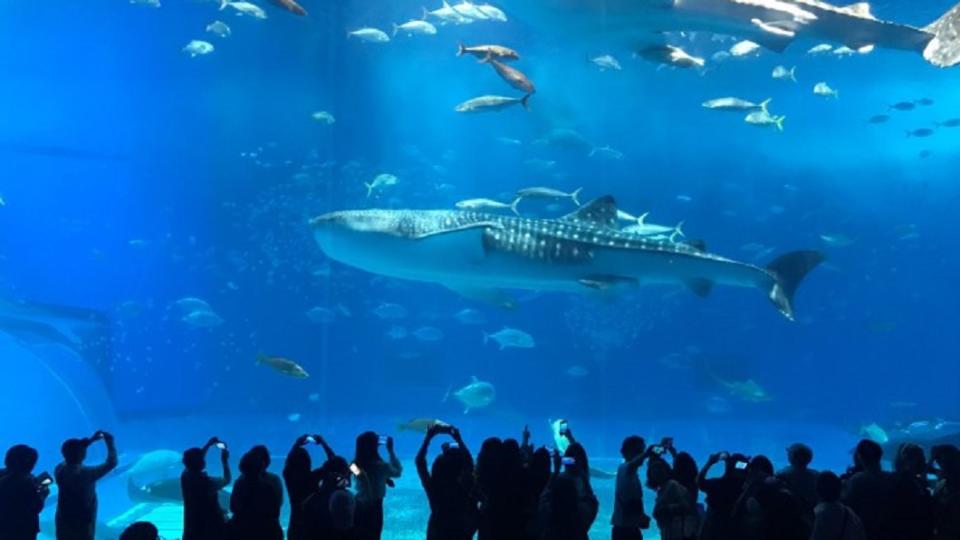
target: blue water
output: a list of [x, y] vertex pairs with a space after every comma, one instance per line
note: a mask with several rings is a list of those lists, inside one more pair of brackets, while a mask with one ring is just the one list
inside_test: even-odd
[[[669, 434], [700, 460], [722, 448], [769, 454], [779, 465], [785, 444], [804, 439], [817, 450], [816, 466], [843, 468], [862, 424], [960, 417], [955, 236], [960, 128], [939, 128], [928, 138], [905, 137], [905, 132], [960, 116], [960, 71], [935, 69], [914, 54], [885, 51], [842, 59], [804, 54], [815, 42], [799, 42], [784, 53], [713, 63], [710, 55], [735, 43], [698, 38], [688, 50], [708, 58], [709, 70], [662, 69], [613, 48], [591, 47], [550, 31], [549, 21], [527, 20], [440, 27], [437, 36], [397, 36], [388, 44], [362, 43], [344, 34], [363, 25], [383, 28], [419, 15], [422, 2], [303, 1], [311, 16], [298, 19], [268, 4], [266, 21], [219, 12], [214, 2], [165, 0], [161, 9], [114, 0], [7, 4], [0, 20], [0, 198], [0, 298], [76, 306], [104, 312], [110, 319], [108, 352], [86, 360], [59, 346], [28, 344], [0, 333], [0, 413], [5, 418], [0, 447], [27, 441], [41, 450], [41, 469], [53, 469], [62, 439], [111, 428], [128, 462], [149, 450], [195, 446], [216, 433], [238, 449], [265, 441], [278, 457], [301, 432], [321, 431], [341, 453], [352, 455], [352, 437], [366, 428], [394, 434], [398, 423], [413, 417], [435, 417], [461, 425], [474, 450], [487, 435], [516, 436], [529, 423], [538, 443], [550, 445], [548, 419], [567, 417], [591, 454], [613, 469], [621, 438], [633, 431], [654, 440]], [[622, 209], [669, 225], [682, 221], [689, 238], [705, 238], [711, 252], [759, 265], [793, 249], [821, 249], [829, 260], [809, 276], [796, 295], [797, 322], [787, 322], [755, 290], [718, 288], [705, 300], [675, 287], [651, 287], [609, 296], [522, 292], [512, 312], [464, 299], [439, 286], [374, 276], [327, 259], [311, 238], [307, 220], [328, 211], [357, 208], [450, 208], [456, 201], [480, 196], [507, 200], [517, 189], [534, 185], [583, 190], [584, 201], [610, 193]], [[518, 67], [538, 85], [530, 109], [472, 116], [454, 113], [455, 105], [482, 93], [517, 96], [487, 67], [455, 55], [458, 41], [504, 43], [522, 52]], [[388, 509], [387, 538], [418, 538], [427, 514], [413, 474], [407, 474]], [[772, 100], [771, 111], [787, 116], [784, 132], [748, 126], [735, 114], [706, 111], [700, 102], [722, 96]], [[923, 26], [951, 7], [949, 1], [877, 3], [877, 16]], [[472, 375], [496, 385], [497, 401], [468, 415], [444, 394], [468, 383]], [[191, 328], [172, 304], [183, 297], [203, 298], [224, 321], [215, 328]], [[132, 506], [119, 477], [102, 487], [101, 519], [107, 521]], [[291, 379], [254, 364], [259, 353], [293, 358], [312, 374], [307, 380]], [[506, 326], [532, 334], [536, 348], [500, 350], [482, 337]], [[755, 380], [771, 399], [753, 403], [726, 390], [706, 364], [729, 380]], [[586, 149], [535, 144], [555, 128], [573, 129], [589, 142]], [[383, 302], [403, 305], [408, 317], [386, 322], [372, 313]], [[210, 40], [216, 51], [193, 59], [180, 51], [192, 39]], [[614, 53], [624, 70], [602, 72], [586, 58]], [[364, 185], [382, 172], [400, 180], [368, 197]], [[407, 433], [397, 439], [401, 457], [413, 457], [420, 435]], [[466, 307], [481, 312], [486, 324], [464, 325], [452, 316]], [[225, 40], [203, 31], [215, 18], [229, 23], [233, 35]], [[624, 154], [622, 160], [588, 157], [589, 148], [609, 145]], [[771, 79], [772, 68], [797, 65], [798, 83]], [[305, 315], [314, 306], [335, 311], [332, 322], [316, 324]], [[811, 88], [822, 80], [839, 91], [839, 100], [815, 96]], [[888, 113], [889, 104], [923, 98], [934, 104]], [[425, 326], [441, 330], [440, 341], [419, 341], [412, 333]], [[530, 205], [540, 215], [562, 215], [574, 206], [551, 210]], [[337, 120], [329, 126], [310, 116], [328, 110]], [[605, 503], [596, 531], [601, 538], [611, 506]], [[399, 340], [386, 335], [395, 323], [410, 334]], [[885, 125], [864, 121], [875, 114], [891, 114]], [[599, 483], [601, 499], [608, 502], [612, 485]]]

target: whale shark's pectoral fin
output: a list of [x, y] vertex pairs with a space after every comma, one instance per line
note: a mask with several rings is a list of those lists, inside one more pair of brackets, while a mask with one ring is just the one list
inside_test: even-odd
[[750, 39], [765, 48], [778, 53], [783, 52], [792, 42], [796, 36], [795, 22], [782, 22], [778, 21], [770, 22], [766, 22], [755, 18], [750, 21], [760, 31], [756, 34], [750, 36]]
[[505, 309], [512, 310], [517, 307], [517, 301], [510, 295], [502, 290], [491, 288], [474, 287], [457, 284], [444, 284], [447, 288], [463, 297], [480, 302], [493, 305]]
[[697, 296], [701, 298], [706, 298], [710, 293], [714, 283], [708, 279], [698, 278], [687, 281], [687, 285], [692, 292]]
[[606, 275], [590, 275], [577, 280], [580, 284], [588, 288], [600, 291], [607, 291], [613, 288], [624, 285], [629, 285], [634, 286], [638, 285], [638, 280], [628, 276]]

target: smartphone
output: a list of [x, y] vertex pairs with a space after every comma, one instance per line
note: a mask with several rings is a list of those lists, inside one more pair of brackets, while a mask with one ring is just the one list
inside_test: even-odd
[[226, 443], [222, 442], [216, 442], [214, 446], [221, 450], [225, 450], [228, 448], [227, 447]]
[[53, 482], [53, 477], [47, 472], [45, 472], [40, 474], [37, 478], [37, 480], [40, 486], [50, 486]]
[[576, 464], [576, 459], [573, 457], [563, 457], [561, 461], [562, 465], [567, 466], [572, 466]]
[[663, 446], [658, 445], [654, 445], [652, 448], [652, 452], [656, 455], [660, 455], [664, 453], [664, 449]]
[[359, 476], [361, 474], [361, 470], [357, 464], [356, 463], [352, 463], [349, 467], [350, 472], [355, 476]]
[[558, 429], [560, 434], [565, 435], [569, 432], [568, 422], [564, 421], [559, 424], [559, 428]]
[[379, 439], [379, 444], [382, 445], [386, 445], [388, 440], [388, 437], [386, 436], [380, 436]]
[[460, 447], [460, 445], [456, 443], [449, 443], [446, 447], [451, 450], [458, 450]]
[[739, 461], [735, 464], [735, 468], [739, 470], [743, 470], [747, 468], [748, 463], [743, 461]]
[[312, 444], [316, 444], [317, 442], [316, 438], [313, 436], [308, 436], [305, 438], [305, 442]]

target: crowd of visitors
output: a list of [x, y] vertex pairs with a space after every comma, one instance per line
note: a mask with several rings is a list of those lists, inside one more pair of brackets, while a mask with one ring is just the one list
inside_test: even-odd
[[[814, 452], [799, 442], [787, 448], [788, 466], [777, 472], [768, 456], [721, 452], [710, 455], [701, 469], [690, 454], [677, 450], [671, 437], [650, 445], [634, 434], [624, 439], [620, 450], [623, 461], [616, 473], [610, 535], [613, 540], [641, 539], [648, 528], [656, 527], [662, 540], [960, 540], [960, 449], [951, 445], [934, 446], [928, 456], [920, 446], [903, 443], [892, 458], [892, 471], [884, 470], [882, 446], [870, 440], [859, 441], [851, 465], [843, 474], [810, 469]], [[228, 508], [222, 508], [217, 495], [232, 483], [228, 446], [218, 438], [184, 452], [181, 484], [184, 508], [183, 540], [284, 540], [351, 540], [380, 540], [384, 527], [384, 501], [403, 469], [391, 438], [367, 431], [358, 436], [352, 460], [339, 455], [320, 435], [303, 435], [296, 440], [286, 458], [281, 477], [269, 472], [270, 454], [265, 446], [255, 446], [241, 457]], [[436, 421], [425, 428], [425, 437], [414, 462], [430, 508], [426, 540], [586, 540], [600, 510], [587, 452], [565, 425], [559, 434], [563, 451], [534, 447], [525, 428], [521, 440], [486, 438], [475, 458], [456, 427]], [[9, 448], [0, 475], [0, 540], [35, 540], [40, 532], [39, 518], [54, 482], [57, 486], [55, 524], [57, 540], [95, 540], [97, 517], [97, 484], [118, 465], [113, 435], [101, 431], [88, 438], [67, 440], [62, 446], [62, 461], [52, 474], [33, 475], [39, 453], [25, 444]], [[140, 521], [123, 532], [122, 540], [156, 540], [157, 527]], [[106, 462], [96, 466], [84, 465], [88, 447], [101, 441], [107, 446]], [[223, 476], [212, 477], [207, 472], [206, 454], [215, 447], [219, 452]], [[321, 447], [325, 455], [319, 467], [313, 465], [309, 447]], [[280, 522], [285, 490], [290, 512], [286, 530]], [[430, 448], [438, 438], [443, 440], [432, 464], [428, 463]], [[656, 495], [651, 504], [644, 505], [644, 485]]]

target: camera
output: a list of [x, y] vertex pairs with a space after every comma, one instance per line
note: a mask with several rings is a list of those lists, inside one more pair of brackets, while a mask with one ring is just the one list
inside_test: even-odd
[[45, 487], [50, 486], [53, 482], [53, 478], [48, 472], [44, 472], [39, 475], [35, 478], [39, 487]]

